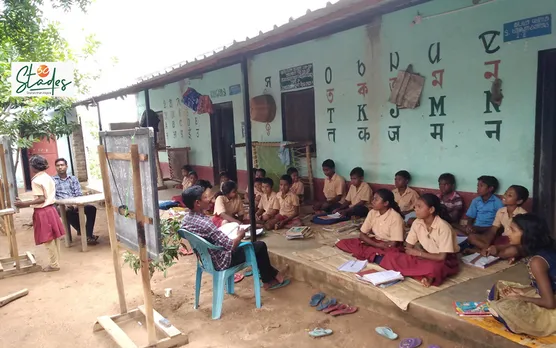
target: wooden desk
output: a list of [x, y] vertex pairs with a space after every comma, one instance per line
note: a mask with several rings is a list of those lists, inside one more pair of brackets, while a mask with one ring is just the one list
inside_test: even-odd
[[59, 205], [61, 218], [66, 230], [65, 241], [65, 246], [68, 247], [70, 246], [71, 237], [71, 227], [68, 223], [66, 215], [66, 206], [77, 206], [78, 210], [81, 234], [82, 249], [83, 253], [87, 251], [86, 222], [84, 210], [85, 205], [89, 205], [94, 203], [103, 202], [105, 198], [103, 193], [96, 194], [76, 197], [58, 200], [54, 202]]

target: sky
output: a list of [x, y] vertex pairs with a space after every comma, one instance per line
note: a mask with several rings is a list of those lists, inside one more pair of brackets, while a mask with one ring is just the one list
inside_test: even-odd
[[[283, 0], [279, 1], [257, 0], [206, 0], [202, 1], [180, 0], [95, 0], [84, 14], [77, 10], [68, 14], [60, 10], [45, 9], [45, 15], [50, 19], [59, 22], [64, 37], [69, 41], [70, 47], [77, 49], [83, 46], [85, 34], [95, 33], [102, 45], [96, 57], [102, 69], [101, 79], [91, 85], [91, 94], [96, 95], [131, 84], [136, 78], [153, 73], [180, 62], [193, 59], [223, 46], [229, 46], [234, 40], [243, 41], [247, 36], [252, 37], [257, 35], [260, 31], [267, 32], [277, 25], [287, 23], [290, 17], [297, 18], [305, 14], [308, 9], [315, 10], [326, 6], [327, 0]], [[114, 66], [110, 57], [117, 57], [118, 63]], [[334, 4], [338, 0], [328, 0]]]

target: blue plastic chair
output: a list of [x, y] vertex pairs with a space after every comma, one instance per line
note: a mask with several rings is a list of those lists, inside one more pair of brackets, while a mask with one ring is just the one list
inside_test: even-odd
[[234, 294], [234, 274], [247, 267], [251, 267], [253, 272], [254, 287], [255, 291], [256, 307], [261, 309], [261, 304], [260, 287], [261, 289], [258, 267], [253, 246], [251, 242], [242, 242], [238, 247], [244, 250], [246, 258], [246, 262], [236, 266], [220, 271], [215, 270], [209, 251], [210, 250], [224, 250], [222, 247], [216, 246], [196, 235], [181, 228], [178, 232], [180, 236], [189, 242], [197, 258], [197, 264], [194, 309], [199, 308], [199, 303], [202, 275], [203, 271], [213, 275], [213, 296], [212, 319], [219, 319], [221, 315], [224, 296], [224, 285], [228, 294]]

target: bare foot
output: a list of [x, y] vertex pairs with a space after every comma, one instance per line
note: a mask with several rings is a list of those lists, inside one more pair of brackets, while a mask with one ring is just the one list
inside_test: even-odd
[[421, 282], [423, 286], [427, 288], [431, 286], [433, 279], [425, 277], [426, 278], [421, 279]]
[[42, 269], [43, 272], [50, 272], [59, 271], [60, 269], [61, 268], [57, 267], [48, 266]]
[[287, 263], [284, 268], [280, 271], [278, 273], [275, 278], [275, 279], [278, 283], [282, 283], [286, 278], [285, 279], [285, 275], [289, 269], [289, 265]]

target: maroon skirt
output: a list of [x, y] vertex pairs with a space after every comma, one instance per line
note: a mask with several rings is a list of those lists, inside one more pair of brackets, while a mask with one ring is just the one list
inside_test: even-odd
[[[376, 256], [383, 256], [388, 253], [394, 250], [399, 250], [399, 248], [391, 248], [383, 249], [372, 246], [362, 243], [359, 238], [351, 238], [338, 241], [335, 246], [341, 250], [352, 254], [356, 258], [360, 260], [367, 260], [373, 263]], [[374, 241], [379, 242], [379, 241], [371, 237]]]
[[441, 285], [446, 278], [459, 272], [459, 261], [456, 253], [447, 254], [445, 261], [435, 261], [424, 259], [414, 256], [408, 255], [402, 252], [396, 251], [395, 252], [387, 253], [380, 263], [380, 266], [389, 270], [394, 270], [402, 273], [402, 275], [416, 278], [419, 280], [426, 277], [433, 280], [431, 285], [436, 286]]
[[65, 235], [65, 230], [54, 204], [43, 208], [34, 208], [33, 219], [34, 236], [36, 245], [42, 244], [61, 237]]

